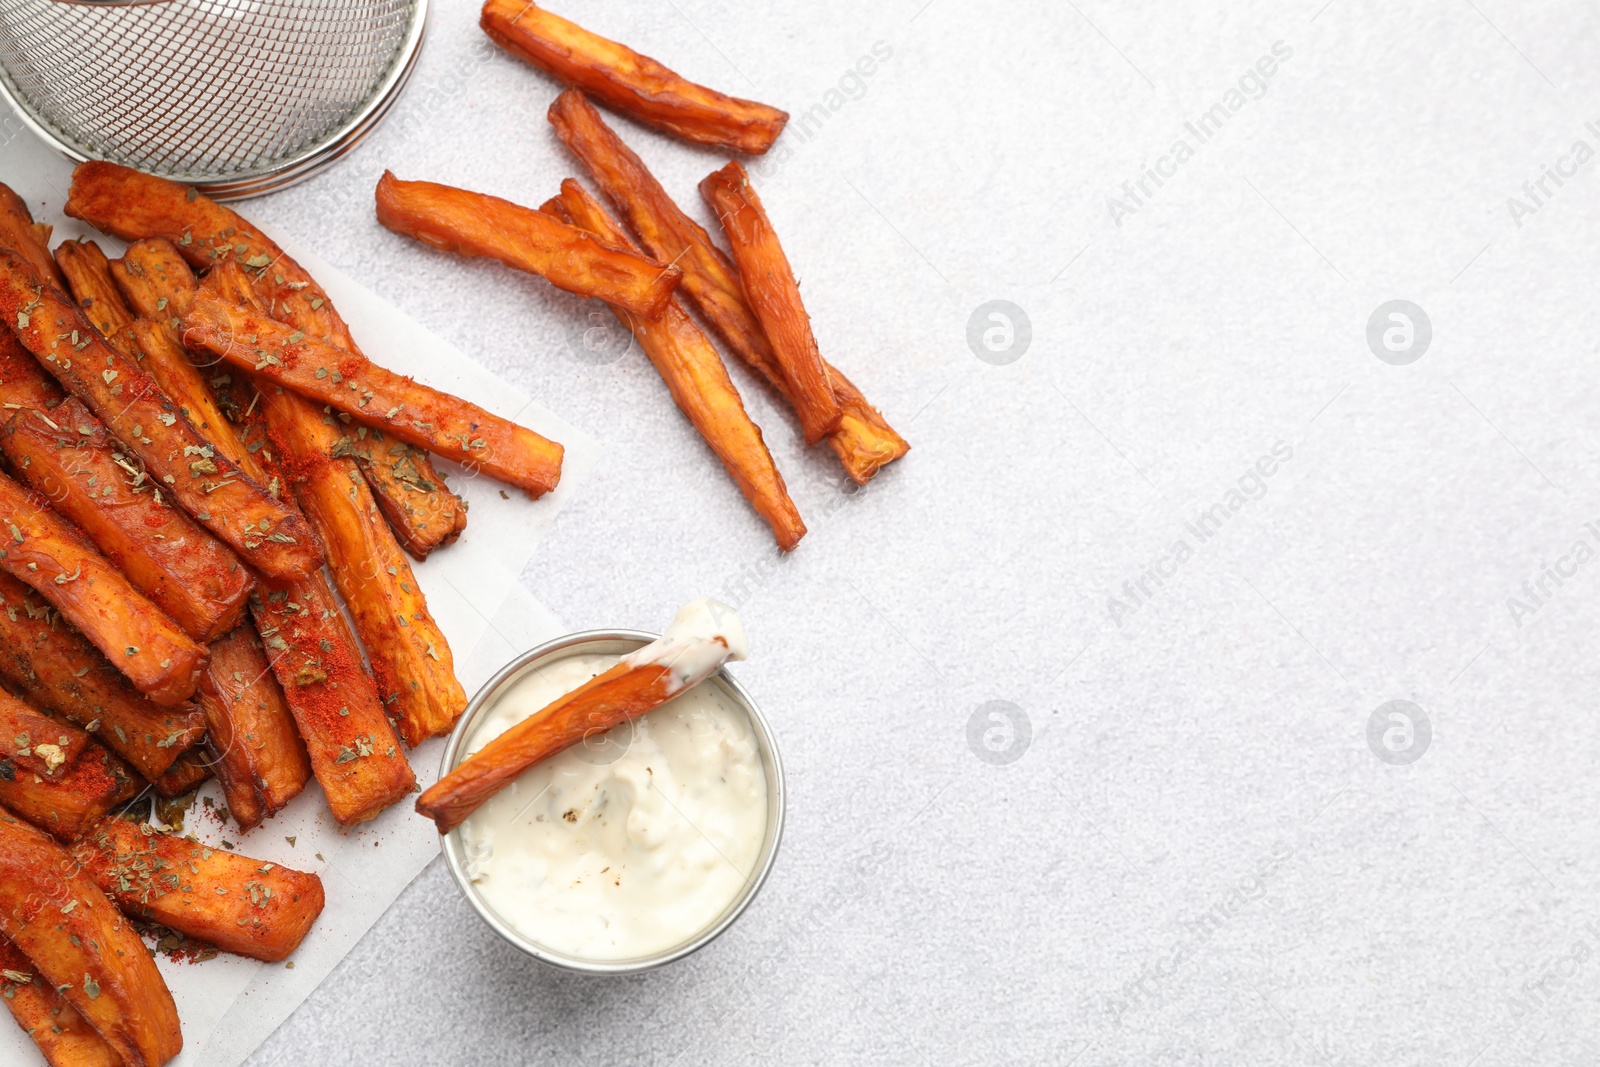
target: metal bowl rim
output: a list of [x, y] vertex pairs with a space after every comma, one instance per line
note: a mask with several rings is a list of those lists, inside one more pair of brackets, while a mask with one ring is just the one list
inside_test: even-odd
[[[397, 60], [374, 88], [372, 95], [345, 123], [300, 153], [257, 168], [210, 177], [182, 172], [161, 173], [157, 176], [195, 186], [206, 195], [220, 201], [233, 201], [279, 191], [313, 176], [353, 150], [376, 128], [402, 94], [418, 63], [429, 19], [431, 0], [414, 0], [414, 13], [397, 53]], [[76, 163], [96, 158], [68, 140], [36, 114], [13, 85], [9, 72], [0, 66], [0, 95], [35, 136]]]
[[[442, 836], [441, 847], [445, 862], [458, 889], [485, 923], [511, 945], [544, 964], [582, 974], [608, 976], [636, 974], [653, 970], [689, 956], [713, 941], [737, 921], [764, 886], [780, 848], [786, 815], [785, 774], [775, 733], [749, 693], [725, 667], [714, 676], [732, 695], [751, 721], [764, 762], [770, 763], [767, 830], [755, 873], [717, 921], [686, 942], [659, 953], [631, 960], [597, 961], [555, 952], [526, 937], [498, 916], [472, 887], [467, 877], [458, 829]], [[661, 636], [646, 631], [617, 629], [578, 631], [546, 642], [514, 658], [477, 691], [449, 736], [439, 763], [441, 777], [454, 767], [480, 714], [519, 673], [540, 660], [581, 653], [586, 645], [602, 642], [649, 643]]]

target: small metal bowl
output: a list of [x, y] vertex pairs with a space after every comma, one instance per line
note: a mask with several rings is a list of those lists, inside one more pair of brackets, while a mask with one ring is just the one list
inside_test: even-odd
[[[768, 810], [765, 837], [752, 876], [715, 921], [686, 942], [659, 953], [634, 959], [597, 961], [553, 951], [518, 932], [484, 900], [466, 874], [466, 855], [459, 828], [444, 836], [441, 848], [448, 868], [460, 890], [486, 924], [509, 943], [543, 963], [588, 975], [627, 975], [652, 970], [688, 956], [714, 940], [735, 921], [758, 894], [772, 868], [781, 840], [785, 814], [784, 773], [773, 731], [750, 696], [725, 668], [700, 684], [717, 687], [748, 715], [760, 754], [768, 790]], [[624, 655], [656, 639], [659, 635], [633, 630], [595, 630], [575, 633], [547, 642], [515, 658], [475, 694], [447, 741], [441, 763], [441, 777], [458, 765], [481, 717], [504, 691], [533, 669], [575, 654]]]

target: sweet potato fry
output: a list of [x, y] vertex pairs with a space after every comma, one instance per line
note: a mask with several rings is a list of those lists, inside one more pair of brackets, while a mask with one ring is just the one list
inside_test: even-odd
[[63, 842], [73, 841], [90, 825], [137, 791], [137, 783], [125, 765], [99, 744], [91, 743], [80, 757], [54, 779], [47, 779], [12, 767], [0, 760], [0, 806], [48, 832]]
[[486, 33], [504, 48], [566, 84], [579, 87], [619, 112], [692, 142], [759, 154], [766, 152], [779, 137], [789, 117], [787, 113], [767, 105], [731, 97], [689, 81], [654, 60], [616, 42], [603, 38], [524, 0], [486, 0], [479, 23]]
[[788, 386], [808, 444], [815, 444], [838, 427], [843, 415], [826, 368], [822, 360], [792, 270], [761, 203], [742, 165], [733, 161], [701, 182], [701, 193], [721, 221], [740, 272], [745, 295], [771, 344], [775, 359]]
[[16, 255], [0, 250], [0, 315], [17, 328], [18, 339], [67, 390], [77, 396], [144, 464], [147, 471], [188, 512], [260, 570], [276, 577], [299, 577], [316, 569], [322, 561], [300, 516], [283, 508], [204, 439], [163, 394], [150, 376], [98, 337], [80, 310], [66, 301], [59, 292], [40, 284], [36, 275]]
[[37, 362], [10, 330], [0, 328], [0, 404], [6, 410], [14, 410], [24, 407], [46, 410], [61, 402], [65, 394], [57, 383], [41, 370]]
[[120, 259], [111, 261], [109, 267], [112, 276], [126, 303], [138, 317], [173, 324], [186, 306], [188, 298], [198, 284], [193, 272], [176, 247], [165, 238], [157, 237], [133, 241]]
[[[792, 397], [766, 336], [746, 301], [736, 269], [703, 229], [680, 209], [654, 176], [610, 128], [579, 91], [567, 91], [550, 107], [549, 118], [559, 137], [587, 169], [652, 257], [678, 265], [685, 274], [680, 290], [727, 347], [793, 404]], [[826, 366], [843, 413], [840, 425], [827, 439], [853, 481], [863, 485], [883, 466], [905, 455], [910, 446], [835, 366]]]
[[232, 629], [242, 617], [254, 579], [231, 550], [178, 509], [166, 504], [144, 473], [135, 469], [99, 422], [73, 397], [47, 414], [29, 409], [19, 410], [0, 430], [0, 447], [22, 480], [47, 498], [56, 512], [73, 522], [134, 585], [199, 641], [208, 641]]
[[9, 762], [16, 772], [34, 775], [51, 780], [59, 780], [91, 743], [89, 736], [85, 731], [58, 722], [36, 711], [8, 693], [0, 690], [0, 767]]
[[[165, 250], [142, 242], [162, 238], [196, 270], [206, 270], [221, 263], [236, 261], [256, 271], [266, 271], [265, 280], [276, 298], [302, 293], [320, 315], [323, 329], [306, 331], [347, 348], [348, 330], [316, 281], [275, 243], [241, 216], [190, 187], [109, 162], [90, 161], [75, 167], [65, 213], [135, 244], [128, 254], [148, 271], [154, 262], [168, 263]], [[164, 270], [156, 282], [179, 286], [179, 292], [156, 292], [156, 301], [164, 296], [176, 303], [194, 287]], [[152, 309], [130, 295], [130, 302], [141, 315], [152, 318]]]
[[73, 848], [73, 855], [93, 881], [124, 911], [229, 952], [268, 962], [283, 961], [297, 948], [324, 906], [324, 890], [319, 876], [206, 846], [121, 819], [103, 819]]
[[192, 703], [162, 708], [140, 693], [86, 638], [67, 624], [42, 596], [7, 573], [0, 571], [0, 677], [32, 706], [80, 726], [129, 763], [146, 779], [155, 779], [165, 772], [180, 754], [197, 744], [205, 732], [205, 720]]
[[163, 774], [149, 783], [161, 798], [172, 799], [191, 792], [213, 775], [208, 759], [202, 755], [202, 749], [196, 748], [181, 754]]
[[340, 824], [347, 827], [371, 818], [412, 791], [416, 779], [379, 699], [375, 684], [360, 660], [359, 653], [332, 593], [320, 577], [289, 583], [264, 582], [252, 596], [252, 610], [272, 664], [306, 746], [313, 773], [322, 786], [331, 812]]
[[374, 365], [362, 357], [308, 337], [254, 309], [225, 301], [202, 288], [183, 318], [183, 341], [187, 347], [212, 352], [240, 369], [346, 413], [365, 425], [374, 426], [397, 438], [454, 459], [537, 496], [553, 488], [559, 479], [563, 448], [528, 429], [471, 404]]
[[620, 662], [516, 724], [472, 754], [419, 796], [415, 810], [434, 821], [442, 834], [454, 829], [486, 800], [534, 764], [585, 739], [649, 711], [715, 673], [736, 651], [726, 634], [710, 636], [673, 633], [699, 602], [682, 610], [668, 634], [622, 658]]
[[332, 565], [330, 569], [368, 654], [381, 699], [398, 717], [401, 736], [410, 747], [449, 731], [467, 705], [467, 697], [455, 675], [450, 647], [432, 617], [406, 557], [384, 523], [373, 498], [351, 462], [328, 458], [317, 448], [321, 423], [305, 419], [301, 399], [268, 386], [262, 396], [263, 415], [282, 455], [295, 457], [286, 467], [296, 497], [321, 539]]
[[61, 993], [130, 1067], [158, 1067], [176, 1056], [183, 1046], [176, 1006], [151, 956], [134, 929], [86, 874], [76, 869], [71, 853], [21, 822], [0, 815], [0, 933], [12, 940], [50, 986]]
[[402, 547], [414, 558], [424, 561], [433, 550], [455, 542], [467, 526], [467, 505], [448, 488], [426, 452], [400, 440], [387, 437], [381, 430], [371, 429], [365, 435], [348, 433], [334, 441], [332, 455], [354, 457], [373, 494], [378, 506]]
[[123, 1067], [122, 1058], [99, 1035], [62, 994], [37, 973], [29, 959], [7, 939], [0, 937], [0, 994], [15, 1020], [34, 1042], [50, 1067]]
[[24, 201], [9, 187], [0, 182], [0, 248], [10, 248], [25, 260], [48, 282], [65, 292], [67, 285], [49, 251], [49, 244], [52, 228], [47, 224], [35, 223]]
[[660, 313], [682, 276], [675, 267], [601, 244], [585, 233], [566, 226], [537, 211], [491, 196], [425, 181], [401, 181], [386, 171], [376, 189], [377, 218], [389, 230], [466, 257], [487, 256], [516, 269], [543, 276], [557, 287], [586, 297], [596, 297], [648, 318]]
[[10, 531], [10, 539], [0, 551], [0, 567], [37, 590], [104, 653], [143, 692], [159, 704], [182, 703], [192, 695], [205, 661], [205, 649], [193, 640], [173, 620], [137, 591], [113, 564], [93, 548], [82, 534], [48, 508], [45, 498], [0, 475], [0, 527]]
[[441, 835], [454, 829], [491, 796], [534, 764], [572, 745], [652, 709], [670, 699], [671, 673], [660, 665], [636, 669], [620, 663], [511, 728], [457, 766], [417, 798], [416, 811], [435, 822]]
[[125, 355], [130, 355], [123, 332], [134, 317], [117, 288], [110, 272], [109, 261], [94, 241], [66, 241], [55, 249], [54, 258], [67, 281], [70, 293], [91, 322], [104, 338]]
[[305, 748], [257, 634], [252, 624], [243, 624], [210, 646], [211, 658], [196, 697], [208, 723], [207, 754], [211, 769], [222, 785], [229, 813], [244, 832], [276, 813], [301, 791], [311, 774]]
[[[447, 489], [426, 454], [397, 443], [400, 455], [381, 455], [366, 447], [354, 453], [383, 513], [406, 550], [419, 559], [457, 538], [467, 523], [465, 505]], [[347, 327], [325, 294], [301, 268], [264, 237], [250, 236], [244, 258], [235, 253], [218, 263], [218, 270], [233, 266], [246, 273], [254, 300], [244, 300], [241, 293], [229, 299], [257, 306], [279, 321], [342, 348], [358, 351]], [[154, 345], [167, 351], [181, 347], [176, 334], [177, 317], [192, 298], [198, 282], [175, 246], [161, 237], [134, 243], [112, 270], [131, 304], [145, 317], [174, 324], [172, 332], [136, 322], [133, 327], [141, 349], [148, 358]], [[238, 222], [223, 229], [237, 236], [248, 223], [211, 203], [183, 200], [187, 212], [217, 224], [227, 214]], [[195, 418], [198, 407], [178, 395], [159, 367], [146, 367], [204, 435], [208, 429]], [[244, 268], [244, 261], [262, 262], [265, 256], [269, 267]]]
[[[756, 511], [767, 521], [781, 550], [792, 551], [807, 531], [765, 444], [759, 427], [752, 421], [715, 348], [675, 299], [658, 319], [647, 320], [616, 310], [617, 319], [632, 333], [665, 382], [675, 402], [707, 442]], [[562, 182], [562, 195], [544, 208], [605, 241], [627, 249], [633, 242], [600, 204], [571, 179]]]
[[141, 364], [177, 408], [215, 448], [253, 479], [262, 482], [260, 471], [232, 446], [233, 433], [205, 381], [205, 372], [194, 366], [178, 338], [177, 329], [164, 323], [139, 318], [128, 328], [141, 355]]

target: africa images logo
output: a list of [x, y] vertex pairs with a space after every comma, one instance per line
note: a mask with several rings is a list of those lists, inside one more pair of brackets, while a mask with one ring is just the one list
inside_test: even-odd
[[1273, 42], [1269, 55], [1263, 55], [1238, 78], [1236, 85], [1225, 90], [1219, 101], [1195, 118], [1183, 124], [1188, 137], [1179, 136], [1165, 153], [1137, 177], [1123, 182], [1120, 191], [1122, 196], [1108, 196], [1107, 205], [1112, 221], [1119, 227], [1126, 216], [1134, 214], [1155, 196], [1157, 190], [1178, 173], [1178, 169], [1194, 157], [1199, 149], [1219, 134], [1228, 122], [1251, 102], [1262, 98], [1267, 94], [1270, 80], [1295, 52], [1284, 40]]

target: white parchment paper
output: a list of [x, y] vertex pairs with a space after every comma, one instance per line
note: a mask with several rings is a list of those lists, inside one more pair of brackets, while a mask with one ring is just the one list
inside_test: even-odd
[[[271, 235], [324, 286], [368, 355], [387, 367], [458, 395], [560, 442], [567, 450], [559, 488], [535, 502], [521, 492], [440, 461], [440, 469], [471, 508], [468, 528], [457, 542], [413, 567], [435, 617], [451, 645], [458, 675], [469, 695], [518, 652], [564, 632], [558, 620], [519, 585], [518, 576], [561, 509], [570, 501], [600, 457], [599, 444], [465, 356], [396, 307], [323, 261], [303, 243], [278, 232]], [[314, 781], [283, 812], [245, 836], [231, 831], [198, 802], [185, 828], [210, 845], [227, 841], [242, 853], [322, 876], [328, 906], [298, 952], [285, 964], [264, 964], [224, 954], [200, 964], [157, 960], [177, 1002], [186, 1046], [174, 1067], [230, 1067], [243, 1061], [317, 986], [439, 851], [436, 830], [404, 801], [352, 831], [342, 831], [328, 814], [321, 791]], [[28, 138], [10, 146], [0, 178], [24, 197], [36, 219], [56, 226], [55, 240], [92, 235], [110, 257], [120, 254], [122, 244], [60, 214], [70, 180], [70, 164]], [[0, 1025], [0, 1064], [33, 1064], [40, 1057], [21, 1030]], [[441, 739], [409, 753], [423, 787], [437, 779]], [[222, 810], [221, 789], [211, 780], [200, 792]]]

